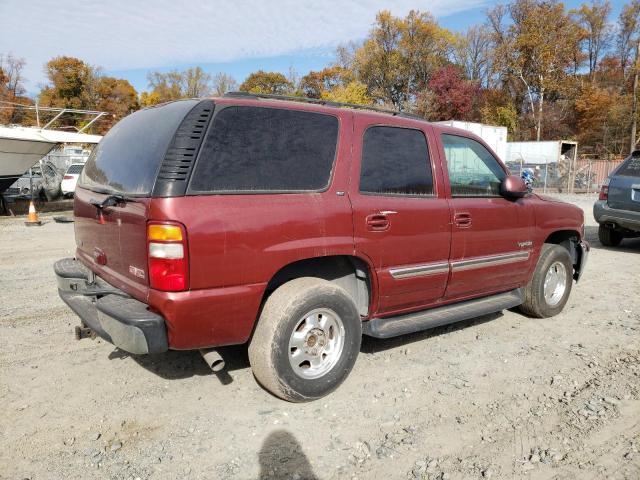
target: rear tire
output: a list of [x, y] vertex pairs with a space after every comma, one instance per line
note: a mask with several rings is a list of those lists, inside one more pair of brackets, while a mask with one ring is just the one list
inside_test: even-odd
[[554, 316], [562, 311], [570, 295], [573, 278], [573, 267], [570, 254], [564, 247], [552, 244], [544, 244], [535, 270], [532, 279], [524, 289], [524, 302], [519, 308], [523, 313], [536, 318], [545, 318]]
[[265, 304], [249, 346], [249, 359], [255, 377], [264, 388], [280, 398], [294, 402], [310, 401], [325, 396], [339, 386], [349, 374], [359, 353], [362, 335], [362, 323], [354, 302], [344, 289], [328, 281], [316, 278], [304, 277], [287, 282], [272, 293]]
[[598, 237], [600, 242], [603, 246], [610, 247], [614, 247], [619, 245], [624, 238], [623, 234], [603, 225], [599, 225], [598, 233]]

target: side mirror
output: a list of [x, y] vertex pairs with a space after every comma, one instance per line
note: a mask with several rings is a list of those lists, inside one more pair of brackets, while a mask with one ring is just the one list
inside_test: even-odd
[[528, 193], [528, 189], [526, 184], [522, 178], [518, 176], [514, 175], [510, 175], [501, 183], [500, 187], [500, 191], [503, 196], [507, 198], [522, 198]]

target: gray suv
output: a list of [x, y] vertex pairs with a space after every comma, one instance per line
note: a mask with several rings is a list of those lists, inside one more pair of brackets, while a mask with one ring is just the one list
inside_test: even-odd
[[640, 237], [640, 151], [635, 151], [622, 164], [611, 173], [602, 186], [599, 197], [594, 206], [594, 216], [599, 225], [598, 237], [603, 246], [617, 246], [625, 238]]

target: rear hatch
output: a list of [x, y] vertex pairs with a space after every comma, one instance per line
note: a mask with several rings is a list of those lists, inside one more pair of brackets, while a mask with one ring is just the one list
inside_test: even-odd
[[634, 154], [626, 160], [611, 177], [608, 192], [608, 204], [610, 208], [640, 212], [640, 153], [634, 152]]
[[96, 147], [87, 162], [78, 182], [74, 204], [77, 257], [105, 280], [142, 301], [146, 300], [148, 287], [146, 229], [152, 193], [160, 167], [181, 122], [198, 101], [186, 100], [138, 111], [126, 117], [112, 128]]

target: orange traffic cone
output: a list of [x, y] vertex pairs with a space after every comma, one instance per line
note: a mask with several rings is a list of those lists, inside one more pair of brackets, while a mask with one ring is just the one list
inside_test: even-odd
[[33, 201], [30, 201], [28, 217], [28, 220], [24, 222], [26, 226], [38, 226], [42, 225], [42, 223], [39, 219], [38, 214], [35, 208]]

